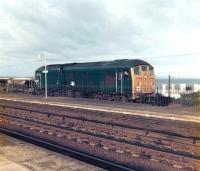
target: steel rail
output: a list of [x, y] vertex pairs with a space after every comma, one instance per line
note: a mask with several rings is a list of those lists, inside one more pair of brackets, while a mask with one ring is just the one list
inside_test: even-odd
[[[122, 124], [120, 123], [112, 123], [98, 120], [94, 119], [88, 119], [83, 117], [69, 116], [63, 114], [59, 114], [48, 112], [32, 109], [25, 109], [22, 107], [18, 107], [6, 105], [1, 105], [0, 103], [0, 107], [4, 108], [2, 109], [8, 108], [20, 110], [25, 111], [27, 111], [31, 113], [33, 112], [43, 114], [49, 116], [55, 116], [62, 117], [63, 119], [67, 118], [79, 120], [83, 121], [87, 121], [97, 123], [108, 125], [117, 126], [127, 128], [141, 130], [153, 132], [158, 133], [164, 134], [172, 136], [176, 136], [180, 137], [193, 139], [200, 140], [200, 137], [190, 136], [184, 136], [178, 133], [174, 133], [166, 131], [162, 131], [154, 129], [148, 128], [144, 128]], [[188, 126], [185, 122], [184, 124], [185, 128], [187, 126], [188, 128], [189, 124]], [[181, 121], [179, 121], [180, 123], [173, 124], [176, 125], [177, 125], [181, 123]], [[140, 120], [141, 119], [146, 119], [141, 116]], [[166, 124], [169, 122], [165, 121]], [[160, 120], [158, 119], [157, 119], [158, 121]], [[198, 126], [197, 124], [196, 128]]]
[[39, 124], [56, 128], [64, 129], [73, 132], [75, 132], [91, 136], [102, 138], [106, 140], [109, 140], [124, 143], [137, 146], [140, 147], [147, 148], [145, 149], [150, 149], [162, 152], [170, 153], [172, 154], [181, 156], [190, 158], [197, 159], [199, 160], [200, 158], [199, 156], [194, 155], [187, 152], [179, 152], [175, 150], [169, 149], [164, 149], [157, 147], [149, 145], [147, 145], [139, 143], [132, 142], [125, 140], [114, 138], [116, 137], [106, 136], [106, 137], [102, 135], [90, 133], [91, 132], [84, 132], [80, 130], [77, 130], [71, 129], [67, 127], [60, 126], [54, 125], [39, 121], [37, 121], [25, 118], [21, 118], [17, 116], [7, 115], [9, 114], [2, 114], [0, 111], [0, 116], [6, 117], [14, 119], [18, 119], [19, 120], [33, 123], [38, 124]]
[[[109, 108], [105, 107], [108, 109], [100, 108], [99, 108], [96, 106], [87, 105], [63, 103], [51, 102], [45, 101], [47, 102], [41, 101], [37, 101], [32, 99], [26, 100], [19, 98], [0, 98], [0, 100], [3, 100], [17, 102], [24, 102], [32, 104], [40, 104], [52, 106], [67, 107], [73, 108], [76, 109], [84, 109], [88, 110], [88, 109], [92, 111], [108, 112], [117, 113], [121, 113], [129, 115], [138, 116], [140, 115], [141, 116], [149, 118], [149, 117], [154, 118], [165, 119], [169, 120], [178, 121], [188, 122], [195, 123], [199, 124], [200, 122], [200, 118], [195, 116], [194, 116], [191, 118], [185, 117], [187, 118], [183, 118], [183, 114], [182, 117], [178, 117], [174, 116], [178, 114], [173, 114], [173, 116], [170, 115], [167, 113], [164, 114], [166, 115], [158, 115], [158, 112], [148, 111], [148, 114], [142, 113], [139, 114], [138, 112], [142, 112], [140, 110], [136, 110], [135, 112], [131, 110], [126, 111], [116, 110], [112, 110], [112, 108]], [[180, 116], [180, 114], [178, 115], [179, 116]]]
[[26, 135], [0, 127], [0, 133], [2, 133], [16, 138], [39, 146], [47, 149], [53, 151], [60, 153], [64, 155], [67, 155], [74, 158], [97, 166], [102, 168], [107, 169], [111, 171], [137, 171], [133, 168], [132, 168], [110, 161], [105, 160], [92, 155], [87, 154], [82, 152], [77, 151], [73, 149], [72, 149], [49, 142], [33, 137]]

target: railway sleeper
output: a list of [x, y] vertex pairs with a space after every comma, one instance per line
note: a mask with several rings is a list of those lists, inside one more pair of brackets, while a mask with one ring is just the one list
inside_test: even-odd
[[[69, 142], [74, 140], [72, 139], [65, 141], [63, 138], [55, 137], [52, 140], [52, 135], [44, 134], [42, 134], [42, 137], [47, 140], [52, 141], [58, 142], [64, 145], [67, 145], [72, 148], [76, 146], [77, 149], [84, 151], [88, 153], [95, 154], [108, 159], [117, 160], [122, 161], [129, 165], [134, 165], [134, 167], [141, 168], [145, 169], [145, 166], [148, 166], [148, 170], [156, 170], [156, 171], [160, 169], [161, 168], [156, 166], [160, 166], [166, 170], [176, 170], [178, 164], [179, 168], [180, 169], [185, 170], [189, 168], [192, 171], [197, 166], [195, 165], [196, 161], [195, 160], [182, 157], [174, 156], [170, 154], [165, 153], [156, 151], [153, 151], [149, 149], [144, 149], [141, 147], [136, 147], [132, 145], [128, 145], [123, 143], [117, 142], [115, 142], [115, 148], [121, 150], [121, 148], [125, 149], [125, 146], [129, 148], [131, 152], [132, 153], [137, 155], [131, 155], [134, 159], [130, 158], [130, 153], [120, 153], [120, 159], [119, 156], [115, 154], [117, 150], [114, 153], [109, 150], [109, 153], [105, 152], [108, 150], [102, 149], [105, 151], [103, 151], [96, 146], [88, 148], [86, 143], [85, 145], [81, 143], [81, 147], [77, 144], [79, 144], [76, 140], [77, 145]], [[34, 136], [39, 136], [36, 134], [38, 133], [33, 130], [28, 131], [28, 130], [23, 128], [23, 127], [19, 128], [19, 126], [17, 126], [13, 129], [20, 131], [28, 133]], [[101, 141], [105, 143], [106, 144], [111, 144], [110, 140], [106, 140], [102, 139]], [[93, 136], [92, 140], [96, 139]], [[49, 129], [55, 129], [51, 127], [50, 127]], [[85, 137], [85, 135], [79, 135]], [[165, 161], [161, 160], [165, 158]], [[99, 137], [97, 142], [98, 142], [100, 138]], [[154, 160], [151, 159], [153, 158]]]
[[[111, 135], [107, 133], [104, 133], [100, 131], [96, 131], [95, 128], [92, 132], [90, 128], [87, 132], [86, 130], [85, 133], [93, 135], [100, 136], [106, 138], [114, 139], [119, 140], [123, 142], [135, 144], [139, 144], [145, 146], [157, 149], [161, 149], [165, 151], [170, 151], [176, 153], [182, 153], [186, 155], [190, 155], [191, 156], [190, 154], [194, 155], [198, 155], [195, 152], [199, 150], [195, 150], [199, 147], [195, 147], [193, 151], [195, 151], [193, 152], [191, 152], [191, 148], [186, 150], [185, 148], [185, 144], [184, 146], [179, 143], [180, 144], [174, 145], [170, 145], [170, 142], [167, 142], [167, 144], [161, 144], [157, 142], [157, 141], [161, 142], [158, 138], [155, 142], [155, 140], [148, 141], [148, 139], [151, 137], [146, 137], [146, 140], [143, 138], [138, 139], [139, 136], [137, 136], [135, 140], [133, 139], [128, 139], [124, 137], [114, 136], [113, 134]], [[75, 128], [71, 127], [71, 130], [78, 131], [80, 130], [76, 127]], [[48, 121], [48, 123], [46, 120], [46, 124], [52, 124], [52, 123]], [[55, 126], [60, 124], [58, 124], [54, 123]], [[82, 132], [84, 133], [83, 130]], [[173, 150], [172, 148], [173, 146]], [[73, 125], [74, 127], [74, 124]], [[185, 150], [187, 151], [184, 151]]]

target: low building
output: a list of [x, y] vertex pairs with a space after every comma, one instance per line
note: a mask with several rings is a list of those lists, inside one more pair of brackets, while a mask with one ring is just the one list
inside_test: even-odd
[[[194, 84], [190, 85], [184, 84], [171, 84], [170, 89], [170, 97], [177, 99], [181, 97], [181, 95], [185, 94], [189, 94], [194, 93], [200, 91], [200, 84]], [[162, 84], [162, 88], [163, 89], [159, 90], [159, 94], [160, 93], [164, 96], [169, 96], [169, 86], [165, 84]]]
[[0, 92], [7, 91], [8, 91], [8, 84], [10, 83], [11, 79], [12, 78], [6, 77], [0, 77]]
[[31, 91], [33, 90], [34, 80], [34, 79], [30, 77], [31, 78], [18, 78], [4, 77], [6, 78], [0, 77], [0, 92], [22, 92]]

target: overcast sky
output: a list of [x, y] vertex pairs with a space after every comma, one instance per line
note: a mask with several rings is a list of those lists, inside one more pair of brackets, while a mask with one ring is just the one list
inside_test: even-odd
[[45, 63], [38, 58], [38, 53], [43, 52], [47, 58], [49, 64], [56, 63], [81, 62], [90, 61], [110, 60], [127, 58], [128, 59], [145, 59], [155, 67], [156, 77], [166, 77], [170, 73], [173, 77], [190, 78], [200, 78], [199, 70], [200, 66], [200, 0], [100, 0], [0, 0], [0, 76], [33, 76], [36, 69]]

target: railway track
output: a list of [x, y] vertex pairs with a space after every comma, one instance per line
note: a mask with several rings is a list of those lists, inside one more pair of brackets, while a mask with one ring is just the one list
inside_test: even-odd
[[[49, 116], [56, 116], [62, 120], [66, 117], [73, 119], [77, 119], [87, 121], [103, 123], [107, 123], [112, 125], [119, 126], [141, 129], [149, 130], [157, 132], [163, 132], [166, 134], [172, 134], [181, 136], [188, 137], [196, 139], [200, 139], [200, 124], [195, 122], [188, 122], [177, 120], [171, 121], [173, 120], [167, 119], [150, 117], [146, 117], [139, 115], [137, 116], [133, 115], [129, 115], [122, 113], [115, 113], [111, 111], [110, 112], [98, 111], [82, 108], [65, 107], [49, 104], [44, 104], [25, 102], [18, 101], [14, 101], [15, 105], [13, 109], [16, 110], [20, 109], [24, 111], [26, 110], [38, 113], [38, 107], [40, 110], [39, 112], [45, 114]], [[5, 100], [1, 102], [2, 107], [8, 107], [12, 108], [12, 101]], [[132, 124], [134, 121], [134, 125]]]
[[70, 156], [79, 160], [87, 162], [105, 169], [107, 169], [115, 171], [136, 171], [135, 169], [129, 168], [125, 166], [120, 165], [120, 164], [109, 161], [104, 160], [94, 156], [83, 153], [80, 152], [69, 148], [52, 143], [36, 138], [35, 138], [32, 136], [30, 136], [16, 132], [7, 129], [1, 128], [0, 127], [0, 132], [16, 138], [23, 140], [36, 145], [49, 149], [49, 150], [61, 153], [61, 154]]
[[[30, 135], [38, 139], [42, 139], [53, 144], [57, 144], [69, 147], [72, 149], [77, 149], [83, 153], [97, 156], [102, 159], [125, 165], [129, 168], [140, 170], [160, 170], [161, 167], [164, 170], [198, 170], [198, 166], [200, 157], [199, 150], [199, 136], [197, 132], [199, 127], [196, 123], [192, 125], [188, 123], [180, 122], [172, 122], [168, 120], [157, 120], [153, 118], [137, 118], [113, 114], [101, 113], [90, 111], [67, 109], [64, 110], [59, 108], [33, 104], [35, 105], [17, 103], [15, 102], [7, 104], [1, 102], [0, 111], [0, 124], [2, 128], [19, 132], [24, 135]], [[164, 130], [165, 127], [170, 125], [170, 122], [172, 127], [168, 130]], [[151, 127], [146, 127], [151, 124], [154, 128], [157, 124], [157, 128], [151, 129]], [[181, 131], [187, 131], [190, 130], [189, 134]], [[120, 121], [127, 121], [124, 123]]]
[[[179, 108], [178, 113], [171, 109], [167, 109], [167, 110], [162, 108], [151, 111], [150, 111], [146, 109], [144, 110], [138, 109], [137, 110], [138, 106], [134, 106], [133, 108], [130, 108], [130, 105], [125, 104], [125, 107], [121, 108], [121, 106], [116, 108], [119, 104], [120, 103], [112, 104], [114, 105], [109, 105], [102, 103], [98, 104], [100, 103], [88, 101], [87, 103], [83, 103], [83, 101], [76, 101], [74, 102], [75, 99], [69, 99], [73, 101], [72, 102], [68, 100], [66, 102], [59, 99], [58, 100], [54, 99], [48, 99], [48, 101], [45, 100], [32, 97], [22, 96], [24, 97], [18, 96], [20, 97], [6, 97], [6, 96], [2, 98], [0, 96], [0, 100], [5, 100], [10, 101], [30, 103], [47, 105], [52, 106], [56, 106], [73, 108], [77, 110], [80, 109], [87, 109], [91, 111], [98, 112], [111, 112], [120, 114], [121, 113], [129, 115], [138, 116], [138, 115], [146, 117], [150, 117], [155, 119], [157, 118], [170, 120], [183, 121], [189, 122], [200, 123], [200, 117], [196, 114], [193, 112], [185, 111], [184, 108], [180, 112]], [[84, 99], [85, 102], [89, 99]], [[159, 110], [162, 109], [164, 110]]]
[[[170, 151], [172, 153], [177, 154], [181, 154], [186, 157], [190, 157], [200, 159], [200, 148], [199, 137], [194, 137], [192, 136], [188, 137], [181, 135], [174, 135], [174, 133], [158, 131], [147, 129], [138, 128], [125, 125], [121, 125], [116, 123], [106, 122], [98, 120], [94, 120], [81, 117], [71, 116], [41, 112], [37, 110], [33, 110], [25, 109], [17, 107], [0, 106], [5, 109], [13, 109], [6, 112], [4, 110], [4, 113], [0, 111], [0, 116], [9, 116], [18, 119], [20, 119], [42, 124], [49, 126], [54, 125], [55, 128], [59, 128], [81, 133], [109, 139], [127, 143], [128, 144], [132, 144], [162, 151], [166, 152]], [[187, 149], [183, 150], [187, 144], [191, 146]], [[24, 111], [29, 112], [24, 114]], [[20, 114], [15, 115], [19, 112]]]

